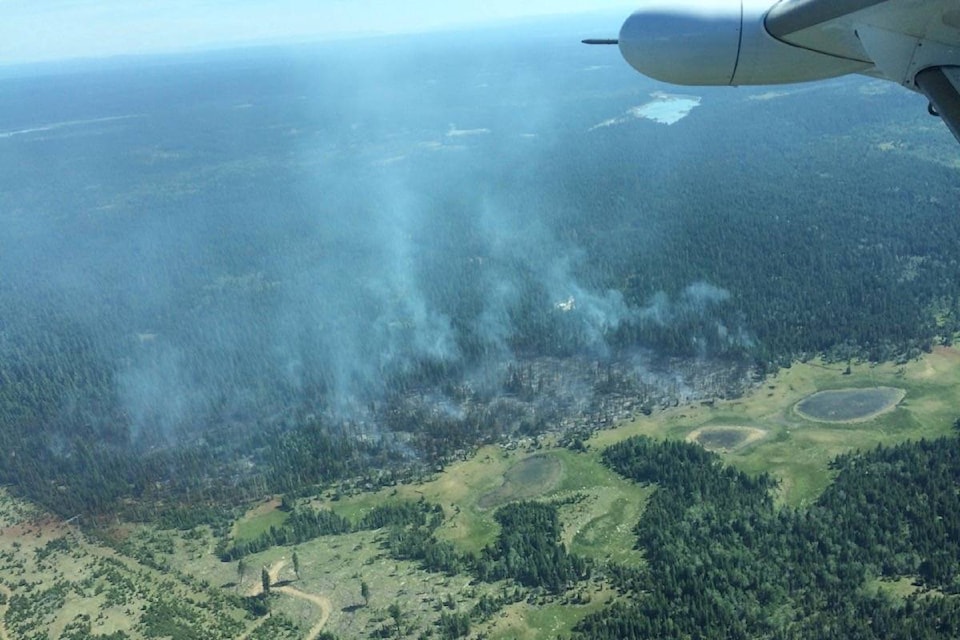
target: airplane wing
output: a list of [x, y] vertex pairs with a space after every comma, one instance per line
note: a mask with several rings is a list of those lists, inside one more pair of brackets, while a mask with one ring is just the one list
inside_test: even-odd
[[776, 4], [767, 15], [764, 23], [767, 30], [774, 38], [792, 45], [845, 57], [853, 57], [871, 61], [876, 75], [925, 94], [931, 102], [931, 112], [939, 115], [960, 142], [960, 4], [953, 0], [785, 0]]
[[749, 85], [803, 82], [855, 73], [886, 79], [928, 96], [931, 114], [940, 116], [960, 142], [960, 3], [955, 0], [781, 0], [772, 4], [769, 0], [650, 0], [624, 22], [618, 42], [623, 57], [641, 73], [666, 82], [689, 85]]

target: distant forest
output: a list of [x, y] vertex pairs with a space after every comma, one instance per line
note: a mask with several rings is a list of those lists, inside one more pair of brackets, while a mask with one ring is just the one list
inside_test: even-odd
[[[911, 136], [915, 104], [901, 95], [860, 96], [865, 80], [838, 81], [810, 99], [748, 100], [744, 93], [715, 92], [684, 120], [669, 127], [644, 120], [595, 129], [595, 125], [647, 99], [652, 88], [626, 69], [586, 73], [582, 51], [520, 43], [470, 44], [447, 57], [428, 50], [397, 48], [395, 84], [388, 69], [365, 79], [385, 93], [372, 95], [355, 70], [381, 55], [310, 51], [286, 54], [178, 61], [144, 75], [121, 67], [36, 80], [8, 78], [0, 109], [12, 123], [92, 121], [92, 133], [34, 138], [27, 132], [0, 141], [3, 252], [0, 291], [0, 482], [64, 516], [116, 513], [189, 526], [245, 499], [345, 480], [372, 487], [422, 475], [482, 442], [556, 429], [575, 400], [639, 388], [640, 375], [614, 378], [637, 361], [749, 370], [757, 379], [799, 358], [906, 360], [952, 340], [960, 327], [960, 224], [955, 207], [956, 171], [936, 160], [936, 144], [884, 153], [877, 143]], [[537, 372], [546, 358], [582, 363], [596, 384], [554, 392]]]

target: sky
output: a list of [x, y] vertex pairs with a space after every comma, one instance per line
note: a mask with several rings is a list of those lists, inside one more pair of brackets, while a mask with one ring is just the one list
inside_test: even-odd
[[0, 65], [90, 57], [160, 53], [251, 44], [376, 34], [417, 32], [484, 24], [526, 17], [622, 9], [625, 18], [637, 2], [618, 0], [413, 0], [25, 0], [0, 0]]

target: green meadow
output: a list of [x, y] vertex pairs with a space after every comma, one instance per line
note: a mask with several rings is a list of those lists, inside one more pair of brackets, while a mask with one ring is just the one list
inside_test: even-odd
[[[327, 507], [355, 521], [375, 506], [390, 501], [423, 499], [443, 506], [445, 518], [437, 536], [453, 543], [460, 551], [476, 553], [495, 540], [499, 528], [493, 516], [497, 508], [514, 500], [558, 501], [563, 528], [562, 539], [569, 551], [598, 561], [641, 566], [644, 558], [634, 547], [633, 527], [654, 487], [640, 486], [622, 478], [601, 464], [601, 453], [606, 446], [635, 435], [695, 440], [716, 451], [724, 461], [750, 473], [768, 472], [779, 480], [777, 500], [784, 506], [802, 507], [815, 499], [831, 480], [830, 460], [845, 451], [949, 434], [960, 412], [953, 403], [960, 390], [960, 354], [952, 349], [940, 349], [906, 365], [855, 363], [827, 364], [820, 361], [797, 363], [766, 380], [743, 398], [678, 407], [595, 433], [581, 452], [559, 447], [551, 435], [502, 446], [484, 446], [470, 459], [452, 464], [428, 482], [389, 488], [339, 499], [318, 496], [311, 504]], [[352, 564], [339, 556], [343, 574], [331, 582], [333, 590], [356, 590], [356, 576], [372, 576], [393, 595], [408, 590], [437, 597], [451, 579], [425, 573], [411, 565], [385, 560], [370, 534], [351, 534], [364, 538], [362, 543], [347, 535], [301, 545], [301, 555], [320, 558], [331, 545], [355, 550]], [[578, 620], [617, 596], [600, 582], [586, 588], [586, 602], [539, 597], [506, 606], [494, 619], [479, 626], [491, 638], [549, 638], [569, 631]], [[855, 390], [849, 398], [871, 397], [862, 415], [853, 410], [843, 413], [844, 421], [830, 422], [801, 413], [796, 406], [820, 391]], [[237, 524], [237, 533], [263, 530], [282, 516], [261, 506]], [[457, 592], [464, 609], [483, 592], [494, 592], [499, 587], [479, 585]], [[911, 592], [903, 583], [879, 583], [875, 586], [898, 596]], [[879, 389], [890, 402], [881, 407], [873, 397], [872, 389]], [[330, 630], [345, 632], [334, 613], [329, 622]], [[425, 602], [408, 601], [408, 607], [422, 609]], [[270, 559], [289, 550], [264, 552]], [[419, 619], [425, 624], [432, 617], [424, 613]]]
[[[559, 447], [554, 435], [480, 448], [471, 458], [453, 463], [427, 481], [337, 498], [328, 490], [300, 503], [329, 508], [355, 522], [376, 505], [422, 498], [443, 508], [444, 521], [435, 534], [464, 553], [476, 553], [497, 539], [496, 509], [515, 500], [554, 501], [559, 507], [563, 542], [569, 551], [597, 562], [641, 567], [645, 559], [634, 547], [634, 527], [655, 487], [638, 485], [612, 472], [600, 462], [604, 447], [635, 435], [696, 441], [717, 452], [724, 461], [750, 473], [768, 472], [779, 480], [777, 499], [783, 506], [802, 507], [815, 499], [831, 480], [830, 460], [845, 451], [949, 434], [960, 412], [960, 353], [952, 349], [938, 349], [918, 360], [898, 365], [799, 363], [769, 378], [742, 398], [678, 407], [595, 433], [580, 451]], [[206, 625], [205, 619], [183, 608], [257, 592], [262, 568], [268, 568], [277, 586], [270, 619], [244, 619], [233, 601], [228, 621], [216, 628], [216, 638], [311, 637], [322, 629], [342, 638], [395, 635], [394, 612], [400, 611], [404, 638], [435, 630], [442, 613], [468, 613], [484, 596], [494, 597], [516, 588], [511, 582], [484, 584], [467, 575], [449, 576], [425, 571], [415, 562], [392, 559], [382, 545], [383, 531], [366, 531], [318, 538], [295, 546], [275, 547], [245, 558], [244, 565], [221, 562], [214, 553], [215, 541], [207, 527], [188, 532], [156, 530], [148, 526], [117, 525], [110, 549], [3, 493], [3, 509], [0, 549], [10, 580], [0, 579], [0, 590], [8, 600], [21, 589], [15, 581], [28, 572], [38, 594], [62, 581], [68, 555], [72, 582], [106, 586], [114, 573], [127, 573], [137, 586], [127, 606], [120, 607], [99, 588], [76, 589], [59, 614], [39, 608], [13, 626], [0, 627], [0, 638], [42, 631], [54, 637], [75, 620], [94, 619], [101, 633], [122, 630], [134, 638], [160, 632], [162, 618], [149, 619], [148, 612], [175, 605], [164, 593], [186, 598], [177, 611]], [[556, 596], [527, 589], [520, 601], [506, 604], [488, 619], [471, 621], [470, 637], [538, 639], [565, 635], [585, 616], [619, 597], [602, 578], [596, 577]], [[865, 401], [864, 416], [841, 409], [842, 422], [818, 420], [796, 409], [799, 403], [820, 391], [879, 389], [892, 401], [888, 407]], [[250, 540], [286, 520], [278, 496], [259, 502], [235, 522], [229, 534], [233, 540]], [[896, 581], [875, 580], [864, 587], [904, 598], [916, 589], [907, 578]], [[38, 562], [42, 549], [57, 549], [57, 562]], [[844, 396], [828, 395], [832, 407]], [[362, 597], [362, 584], [368, 584], [368, 601]]]

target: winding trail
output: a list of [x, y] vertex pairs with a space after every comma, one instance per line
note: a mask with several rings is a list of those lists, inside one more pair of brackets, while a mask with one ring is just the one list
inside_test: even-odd
[[[9, 604], [0, 605], [0, 640], [10, 640], [10, 638], [3, 623], [8, 605]], [[12, 593], [10, 589], [4, 585], [0, 584], [0, 594], [4, 595], [8, 601], [12, 597]]]
[[[307, 601], [319, 607], [321, 614], [319, 619], [307, 633], [304, 640], [314, 640], [320, 635], [332, 612], [332, 604], [328, 597], [307, 593], [287, 585], [275, 587], [271, 587], [271, 591]], [[280, 572], [287, 562], [282, 559], [275, 562], [267, 569], [271, 585], [279, 581]], [[263, 618], [236, 640], [246, 640], [270, 615]], [[262, 591], [262, 581], [255, 581], [248, 592], [249, 597], [259, 595]], [[4, 636], [0, 632], [0, 640], [10, 640]]]
[[290, 596], [308, 601], [316, 605], [320, 608], [321, 612], [320, 618], [308, 632], [303, 640], [314, 640], [319, 636], [330, 616], [332, 609], [332, 604], [328, 597], [306, 593], [289, 586], [281, 586], [274, 589], [276, 591]]
[[[280, 572], [285, 564], [285, 560], [282, 559], [275, 562], [267, 569], [271, 585], [278, 582]], [[260, 580], [259, 575], [253, 581], [250, 588], [247, 592], [247, 597], [253, 597], [261, 594], [263, 590], [262, 580]]]

